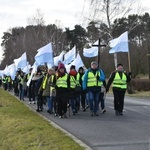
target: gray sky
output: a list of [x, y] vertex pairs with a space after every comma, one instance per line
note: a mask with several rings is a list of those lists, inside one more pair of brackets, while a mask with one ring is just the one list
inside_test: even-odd
[[[71, 29], [77, 24], [81, 24], [82, 26], [82, 22], [83, 22], [81, 13], [86, 11], [88, 5], [85, 2], [89, 1], [87, 0], [0, 0], [0, 43], [2, 42], [1, 37], [3, 36], [3, 32], [7, 31], [7, 29], [15, 27], [23, 27], [27, 26], [27, 18], [31, 17], [35, 15], [37, 9], [40, 9], [41, 11], [44, 15], [45, 24], [59, 24], [62, 28], [67, 27]], [[142, 7], [149, 7], [149, 0], [140, 0], [141, 2]], [[0, 46], [0, 60], [2, 56], [2, 50]]]
[[[63, 28], [68, 27], [73, 30], [75, 24], [79, 24], [82, 22], [81, 21], [80, 17], [85, 5], [84, 4], [84, 0], [0, 0], [0, 43], [2, 42], [1, 37], [3, 36], [3, 32], [7, 31], [7, 29], [15, 27], [24, 27], [28, 25], [27, 20], [27, 18], [34, 16], [36, 14], [36, 10], [39, 9], [44, 15], [45, 24], [53, 24], [59, 25]], [[2, 55], [2, 50], [0, 46], [0, 60]]]

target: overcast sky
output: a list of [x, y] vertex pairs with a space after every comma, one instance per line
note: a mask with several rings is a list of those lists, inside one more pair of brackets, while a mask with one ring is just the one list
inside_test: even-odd
[[[87, 5], [85, 2], [89, 1], [87, 0], [0, 0], [0, 38], [2, 37], [3, 36], [3, 32], [7, 31], [7, 29], [15, 27], [23, 27], [27, 26], [27, 18], [31, 17], [35, 15], [37, 9], [40, 9], [41, 11], [44, 15], [45, 24], [51, 24], [56, 23], [56, 20], [60, 21], [60, 25], [64, 28], [65, 27], [70, 27], [70, 29], [74, 27], [74, 25], [83, 23], [82, 22], [81, 15], [81, 13], [87, 9]], [[141, 0], [142, 7], [148, 7], [149, 5], [149, 0]], [[0, 58], [1, 60], [2, 51], [0, 46]], [[0, 43], [1, 43], [1, 39], [0, 39]]]
[[[75, 24], [79, 24], [82, 22], [81, 21], [80, 17], [85, 5], [84, 4], [84, 0], [0, 0], [0, 38], [3, 36], [3, 32], [7, 31], [7, 29], [15, 27], [23, 27], [27, 26], [27, 18], [30, 18], [36, 14], [36, 10], [39, 9], [44, 15], [45, 24], [56, 24], [56, 20], [58, 21], [62, 28], [68, 27], [73, 30]], [[2, 51], [0, 46], [0, 58], [1, 60]], [[0, 44], [2, 40], [0, 39]]]

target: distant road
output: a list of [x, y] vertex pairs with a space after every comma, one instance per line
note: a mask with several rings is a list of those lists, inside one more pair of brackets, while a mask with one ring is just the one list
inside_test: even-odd
[[[44, 106], [44, 111], [39, 113], [55, 123], [56, 124], [76, 137], [87, 145], [93, 150], [150, 150], [150, 100], [125, 97], [125, 102], [124, 115], [122, 116], [116, 116], [114, 112], [113, 105], [113, 97], [110, 93], [106, 97], [106, 108], [107, 112], [104, 114], [100, 114], [100, 116], [97, 116], [91, 117], [88, 109], [86, 112], [79, 111], [79, 113], [75, 116], [74, 117], [71, 113], [71, 116], [65, 119], [59, 119], [57, 116], [55, 119], [54, 115], [51, 115], [47, 113], [47, 106]], [[28, 104], [28, 99], [23, 102], [25, 103], [35, 110], [36, 108], [36, 104]]]

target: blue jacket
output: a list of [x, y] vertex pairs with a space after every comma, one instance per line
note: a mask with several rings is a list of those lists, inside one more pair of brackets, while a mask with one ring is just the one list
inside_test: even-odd
[[[91, 69], [88, 69], [85, 73], [83, 77], [83, 81], [82, 84], [83, 90], [87, 90], [85, 89], [94, 91], [97, 90], [95, 91], [100, 90], [102, 89], [99, 87], [87, 87], [88, 78], [88, 74], [89, 72], [93, 72], [94, 71], [90, 68]], [[103, 70], [100, 69], [96, 70], [100, 72], [100, 77], [99, 75], [98, 80], [103, 82], [105, 79], [105, 75], [103, 71]]]

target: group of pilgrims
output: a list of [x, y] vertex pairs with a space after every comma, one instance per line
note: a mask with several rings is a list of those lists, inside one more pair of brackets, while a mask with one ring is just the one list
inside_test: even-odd
[[28, 74], [24, 73], [20, 68], [16, 73], [15, 79], [12, 81], [10, 76], [5, 76], [0, 80], [0, 84], [3, 85], [4, 90], [13, 91], [15, 96], [18, 96], [20, 100], [25, 100], [25, 97], [29, 102], [29, 104], [36, 104], [37, 106], [36, 112], [40, 112], [44, 109], [43, 105], [47, 105], [47, 113], [56, 115], [60, 118], [68, 118], [68, 108], [70, 108], [70, 114], [75, 115], [81, 111], [85, 112], [88, 109], [90, 109], [90, 116], [99, 116], [100, 113], [106, 113], [105, 104], [105, 100], [106, 84], [104, 71], [98, 67], [97, 61], [92, 61], [90, 69], [85, 69], [85, 67], [81, 67], [77, 70], [75, 65], [71, 65], [68, 73], [66, 70], [65, 65], [60, 61], [57, 66], [49, 68], [40, 66], [38, 66], [37, 70], [34, 74], [28, 87], [27, 83], [31, 75], [33, 69], [31, 67]]

